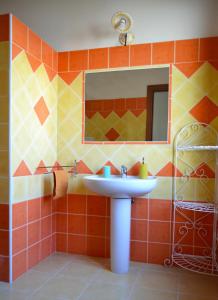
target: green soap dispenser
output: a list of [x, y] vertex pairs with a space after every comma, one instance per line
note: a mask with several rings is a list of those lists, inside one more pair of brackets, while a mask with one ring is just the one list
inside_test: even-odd
[[142, 179], [146, 179], [148, 176], [148, 171], [147, 164], [144, 163], [144, 158], [143, 156], [142, 162], [140, 166], [139, 173], [139, 178]]

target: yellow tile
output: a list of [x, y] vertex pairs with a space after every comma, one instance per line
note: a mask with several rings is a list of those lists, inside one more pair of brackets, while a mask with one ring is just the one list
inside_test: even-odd
[[26, 84], [27, 80], [31, 79], [30, 78], [33, 74], [33, 72], [29, 63], [26, 55], [25, 52], [21, 52], [19, 56], [18, 55], [14, 61], [13, 59], [13, 63], [12, 65], [13, 71], [14, 71], [18, 74], [19, 78], [23, 84]]

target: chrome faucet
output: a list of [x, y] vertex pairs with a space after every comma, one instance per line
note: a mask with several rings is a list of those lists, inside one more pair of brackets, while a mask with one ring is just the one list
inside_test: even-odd
[[123, 165], [121, 167], [121, 176], [122, 178], [127, 177], [127, 167]]

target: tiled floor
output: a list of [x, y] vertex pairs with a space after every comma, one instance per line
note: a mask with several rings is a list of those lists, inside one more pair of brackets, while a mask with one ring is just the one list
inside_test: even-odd
[[84, 300], [184, 300], [218, 300], [218, 277], [204, 276], [181, 270], [174, 268], [166, 268], [156, 265], [137, 263], [131, 263], [129, 274], [123, 275], [118, 275], [109, 271], [109, 260], [73, 255], [69, 255], [57, 253], [46, 259], [15, 281], [11, 287], [8, 284], [0, 283], [0, 299], [3, 300], [65, 300], [69, 299]]

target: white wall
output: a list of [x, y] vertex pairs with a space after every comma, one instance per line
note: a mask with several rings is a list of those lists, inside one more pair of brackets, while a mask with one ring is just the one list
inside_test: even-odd
[[133, 31], [136, 36], [136, 43], [141, 43], [153, 41], [159, 41], [218, 35], [218, 0], [111, 0], [8, 0], [0, 0], [0, 13], [11, 12], [22, 20], [57, 50], [69, 50], [113, 46], [118, 44], [117, 40], [119, 36], [113, 30], [111, 24], [111, 17], [116, 11], [121, 10], [125, 11], [131, 14], [134, 20], [134, 26]]

